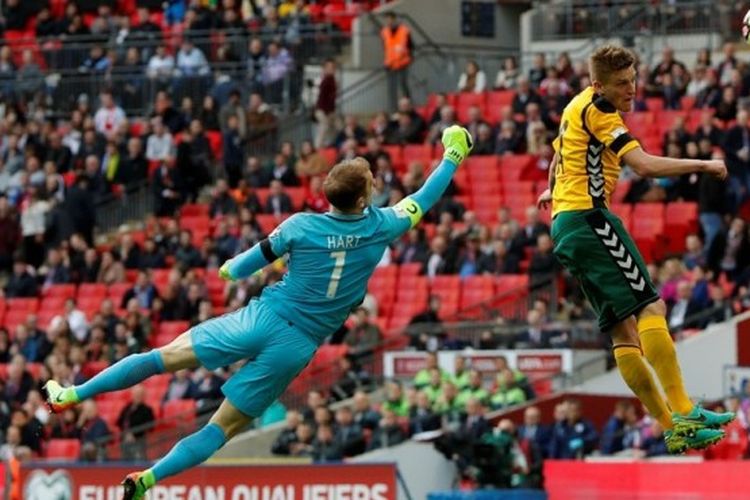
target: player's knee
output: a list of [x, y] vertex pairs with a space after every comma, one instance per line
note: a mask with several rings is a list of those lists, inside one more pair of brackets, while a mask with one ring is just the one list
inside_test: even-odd
[[227, 441], [233, 437], [246, 429], [253, 419], [244, 414], [236, 408], [227, 400], [225, 401], [212, 417], [210, 422], [221, 428]]
[[637, 332], [636, 323], [634, 318], [630, 317], [615, 325], [610, 332], [610, 336], [614, 345], [618, 345], [622, 344], [629, 345], [639, 345], [639, 338]]
[[660, 316], [665, 317], [667, 312], [667, 308], [665, 303], [662, 298], [647, 305], [638, 315], [639, 319], [643, 317], [654, 316]]
[[174, 372], [182, 369], [191, 368], [196, 368], [199, 364], [193, 348], [190, 333], [189, 331], [183, 333], [167, 345], [159, 349], [161, 354], [166, 372]]

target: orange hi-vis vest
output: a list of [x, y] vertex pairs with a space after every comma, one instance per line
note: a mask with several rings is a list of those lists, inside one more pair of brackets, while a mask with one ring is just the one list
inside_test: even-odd
[[385, 66], [392, 70], [397, 70], [408, 66], [411, 62], [411, 55], [409, 50], [408, 43], [410, 33], [408, 27], [399, 24], [395, 31], [386, 25], [381, 31], [381, 37], [383, 41], [385, 54], [384, 61]]

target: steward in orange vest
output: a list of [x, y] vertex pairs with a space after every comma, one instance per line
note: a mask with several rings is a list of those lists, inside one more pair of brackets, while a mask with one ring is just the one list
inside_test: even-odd
[[412, 61], [411, 52], [412, 45], [409, 28], [402, 24], [397, 24], [395, 15], [390, 12], [387, 16], [389, 24], [381, 29], [381, 36], [384, 46], [384, 64], [388, 70], [399, 70], [409, 65]]

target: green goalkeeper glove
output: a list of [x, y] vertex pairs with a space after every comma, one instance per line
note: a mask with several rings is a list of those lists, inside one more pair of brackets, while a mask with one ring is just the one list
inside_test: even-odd
[[229, 269], [232, 261], [228, 260], [220, 267], [219, 272], [219, 277], [224, 280], [229, 281], [235, 281], [233, 277], [232, 277]]
[[445, 150], [443, 158], [460, 165], [472, 149], [473, 143], [470, 133], [464, 128], [457, 125], [453, 125], [444, 130], [442, 137], [442, 142], [445, 148]]

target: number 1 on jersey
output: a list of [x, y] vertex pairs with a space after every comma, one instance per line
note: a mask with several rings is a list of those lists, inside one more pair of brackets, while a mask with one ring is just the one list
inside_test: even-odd
[[329, 256], [335, 260], [334, 267], [332, 272], [327, 291], [326, 297], [330, 299], [335, 298], [345, 263], [346, 257], [346, 251], [340, 251], [338, 252], [331, 252]]

